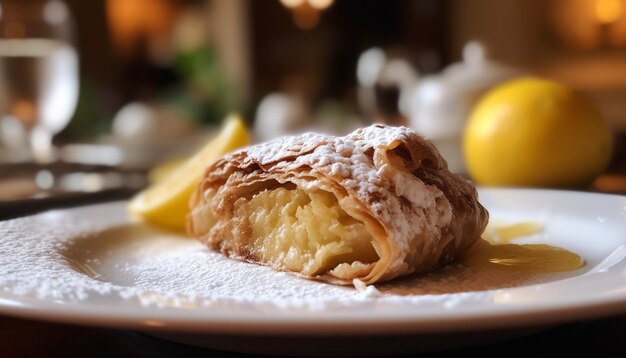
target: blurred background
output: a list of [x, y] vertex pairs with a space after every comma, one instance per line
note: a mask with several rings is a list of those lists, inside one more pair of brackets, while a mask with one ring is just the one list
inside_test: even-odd
[[[435, 141], [455, 172], [465, 172], [459, 143], [467, 117], [481, 94], [503, 81], [521, 75], [535, 75], [558, 81], [588, 96], [598, 107], [616, 138], [612, 171], [622, 170], [618, 163], [622, 155], [621, 138], [626, 131], [626, 0], [254, 0], [64, 0], [72, 29], [71, 42], [77, 54], [79, 79], [75, 110], [65, 126], [54, 131], [57, 162], [114, 167], [140, 172], [160, 162], [189, 153], [205, 143], [229, 112], [237, 111], [246, 119], [257, 142], [286, 133], [314, 130], [340, 134], [373, 122], [408, 125]], [[0, 139], [0, 161], [15, 164], [29, 162], [29, 129], [19, 117], [38, 104], [15, 101], [3, 106], [5, 118], [0, 121], [3, 135]], [[15, 36], [15, 25], [3, 24], [4, 37]], [[21, 167], [14, 166], [0, 174], [14, 177]], [[39, 178], [39, 185], [49, 183], [55, 173]], [[42, 176], [39, 165], [35, 174]]]

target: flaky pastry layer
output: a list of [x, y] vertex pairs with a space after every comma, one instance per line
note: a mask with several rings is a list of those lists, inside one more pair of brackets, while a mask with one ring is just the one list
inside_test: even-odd
[[448, 171], [446, 162], [431, 143], [407, 128], [375, 125], [356, 131], [342, 138], [311, 133], [293, 137], [286, 137], [240, 150], [226, 156], [209, 166], [190, 203], [192, 209], [188, 219], [188, 233], [229, 257], [271, 266], [276, 269], [295, 273], [302, 276], [340, 284], [351, 284], [355, 278], [369, 284], [413, 273], [421, 273], [449, 263], [468, 249], [479, 237], [487, 223], [489, 213], [479, 204], [474, 186], [463, 178]]

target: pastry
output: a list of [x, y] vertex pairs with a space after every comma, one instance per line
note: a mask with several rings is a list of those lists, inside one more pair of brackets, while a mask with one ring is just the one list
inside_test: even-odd
[[479, 204], [474, 186], [463, 178], [448, 171], [446, 163], [432, 143], [407, 128], [373, 125], [356, 131], [342, 138], [312, 133], [282, 138], [236, 151], [216, 161], [208, 167], [191, 200], [187, 227], [189, 234], [228, 257], [269, 266], [305, 277], [338, 284], [351, 284], [356, 278], [367, 285], [414, 273], [423, 273], [449, 263], [468, 249], [480, 236], [488, 221], [488, 212]]

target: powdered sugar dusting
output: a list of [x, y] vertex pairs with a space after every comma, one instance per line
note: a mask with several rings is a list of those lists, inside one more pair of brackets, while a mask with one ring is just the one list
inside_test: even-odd
[[[212, 252], [195, 240], [159, 231], [142, 224], [130, 222], [126, 215], [124, 203], [113, 203], [49, 213], [0, 223], [0, 292], [62, 302], [76, 302], [93, 300], [103, 296], [129, 302], [137, 302], [143, 305], [184, 309], [214, 308], [244, 310], [277, 310], [332, 311], [337, 309], [382, 308], [387, 306], [452, 308], [460, 304], [491, 302], [492, 292], [463, 292], [462, 287], [469, 281], [471, 290], [480, 289], [480, 279], [464, 277], [453, 267], [448, 270], [448, 281], [442, 284], [443, 276], [417, 277], [383, 285], [362, 287], [360, 291], [353, 287], [341, 286], [307, 280], [283, 273], [277, 273], [266, 267], [231, 260], [218, 253]], [[531, 282], [528, 277], [518, 278], [507, 283], [511, 285]]]
[[[360, 271], [353, 276], [334, 276], [332, 270], [322, 279], [349, 284], [354, 277], [366, 283], [381, 282], [412, 273], [428, 272], [461, 256], [479, 237], [488, 219], [487, 211], [478, 203], [475, 188], [463, 178], [450, 172], [434, 145], [408, 128], [373, 125], [358, 129], [346, 136], [338, 137], [310, 133], [292, 137], [283, 137], [270, 142], [245, 148], [225, 156], [208, 167], [191, 203], [190, 234], [214, 249], [220, 249], [227, 255], [264, 261], [248, 254], [246, 243], [251, 240], [244, 222], [227, 214], [233, 212], [238, 198], [252, 196], [262, 190], [274, 188], [277, 183], [332, 192], [337, 198], [340, 206], [350, 215], [372, 227], [383, 229], [371, 232], [376, 242], [387, 249], [380, 252], [381, 257], [367, 270]], [[231, 232], [237, 232], [238, 240], [229, 240]], [[207, 191], [216, 195], [206, 195]]]

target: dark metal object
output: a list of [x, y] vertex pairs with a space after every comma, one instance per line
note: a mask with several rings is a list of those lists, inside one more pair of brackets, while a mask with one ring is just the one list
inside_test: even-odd
[[92, 193], [70, 193], [44, 198], [28, 199], [5, 202], [0, 202], [0, 221], [33, 214], [53, 209], [65, 208], [104, 202], [129, 199], [138, 189], [121, 188], [117, 189], [105, 190]]
[[[10, 164], [0, 165], [0, 182], [4, 180], [21, 179], [33, 181], [34, 191], [21, 195], [15, 195], [11, 199], [11, 193], [4, 193], [5, 201], [0, 200], [0, 221], [58, 208], [65, 208], [111, 201], [128, 199], [147, 184], [145, 171], [135, 170], [124, 170], [115, 167], [94, 165], [81, 165], [58, 162], [53, 164], [41, 166], [32, 163]], [[99, 189], [76, 187], [69, 187], [59, 186], [57, 182], [63, 178], [74, 174], [98, 176], [102, 181], [102, 185]], [[56, 182], [52, 188], [37, 188], [33, 179], [36, 173], [43, 170], [49, 172]], [[112, 173], [117, 180], [109, 182]]]

